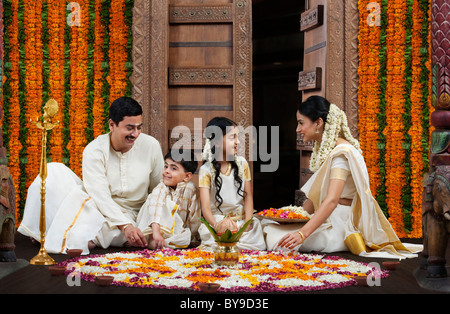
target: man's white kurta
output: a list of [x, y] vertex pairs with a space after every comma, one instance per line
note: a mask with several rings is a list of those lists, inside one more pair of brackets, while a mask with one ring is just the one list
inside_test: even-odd
[[[160, 182], [164, 163], [160, 143], [154, 138], [145, 134], [140, 134], [130, 151], [123, 153], [115, 152], [110, 143], [110, 133], [98, 137], [87, 145], [83, 153], [83, 182], [69, 169], [62, 164], [54, 163], [48, 163], [48, 175], [46, 183], [46, 219], [47, 227], [45, 247], [49, 253], [64, 253], [67, 248], [82, 248], [84, 253], [89, 252], [87, 245], [90, 240], [105, 248], [111, 246], [122, 246], [126, 240], [123, 234], [117, 226], [125, 224], [131, 224], [136, 225], [136, 218], [149, 193]], [[23, 219], [18, 231], [40, 241], [39, 223], [40, 209], [40, 179], [38, 176], [29, 189]]]

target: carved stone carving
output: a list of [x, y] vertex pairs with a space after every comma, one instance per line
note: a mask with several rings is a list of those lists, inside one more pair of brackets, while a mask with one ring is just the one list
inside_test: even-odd
[[431, 20], [431, 57], [433, 81], [431, 98], [433, 106], [434, 106], [439, 110], [450, 110], [450, 20], [450, 5], [448, 1], [440, 0], [432, 1], [431, 10], [432, 19]]
[[425, 177], [426, 186], [425, 184], [423, 203], [423, 220], [424, 248], [422, 255], [426, 260], [423, 264], [423, 268], [427, 268], [427, 277], [438, 278], [447, 277], [446, 262], [445, 258], [448, 240], [450, 233], [450, 207], [449, 203], [450, 197], [450, 165], [441, 165], [436, 167], [435, 171]]
[[423, 268], [427, 268], [427, 277], [447, 277], [446, 262], [445, 258], [448, 240], [450, 232], [450, 119], [448, 119], [450, 107], [450, 6], [446, 0], [433, 0], [431, 4], [431, 57], [432, 79], [433, 84], [431, 93], [432, 103], [436, 110], [432, 113], [431, 124], [439, 129], [432, 131], [430, 152], [431, 170], [427, 175], [428, 179], [424, 192], [423, 217], [424, 250], [422, 254], [425, 259]]
[[[15, 189], [12, 178], [7, 167], [8, 161], [6, 155], [6, 149], [3, 145], [2, 131], [0, 127], [0, 203], [0, 262], [16, 262], [14, 238], [16, 229], [16, 221], [15, 217], [16, 209], [16, 204]], [[0, 106], [0, 119], [3, 115], [3, 111]]]

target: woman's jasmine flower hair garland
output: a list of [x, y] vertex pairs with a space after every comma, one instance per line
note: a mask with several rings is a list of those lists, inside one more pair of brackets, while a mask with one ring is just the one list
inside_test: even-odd
[[359, 143], [351, 134], [345, 113], [335, 105], [331, 104], [324, 127], [324, 130], [321, 142], [315, 142], [310, 162], [310, 171], [316, 172], [327, 158], [336, 145], [339, 136], [344, 138], [356, 148], [362, 154]]

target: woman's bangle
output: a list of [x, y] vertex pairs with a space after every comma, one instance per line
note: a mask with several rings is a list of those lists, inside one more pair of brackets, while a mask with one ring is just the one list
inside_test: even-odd
[[302, 242], [306, 241], [305, 240], [305, 237], [301, 231], [299, 230], [298, 232], [302, 238]]

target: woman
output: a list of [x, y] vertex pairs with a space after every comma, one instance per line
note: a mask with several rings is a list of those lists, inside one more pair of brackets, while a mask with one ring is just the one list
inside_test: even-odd
[[298, 106], [297, 117], [298, 124], [296, 132], [303, 136], [304, 141], [315, 141], [309, 167], [314, 173], [310, 179], [302, 188], [308, 199], [303, 205], [304, 209], [313, 215], [307, 223], [282, 225], [265, 221], [264, 228], [268, 249], [274, 250], [278, 248], [293, 249], [305, 252], [315, 251], [328, 252], [345, 251], [349, 250], [356, 255], [365, 256], [400, 258], [405, 257], [415, 257], [415, 253], [421, 251], [422, 245], [407, 245], [402, 244], [370, 192], [368, 172], [357, 140], [353, 138], [348, 127], [345, 113], [336, 106], [320, 96], [312, 96]]

